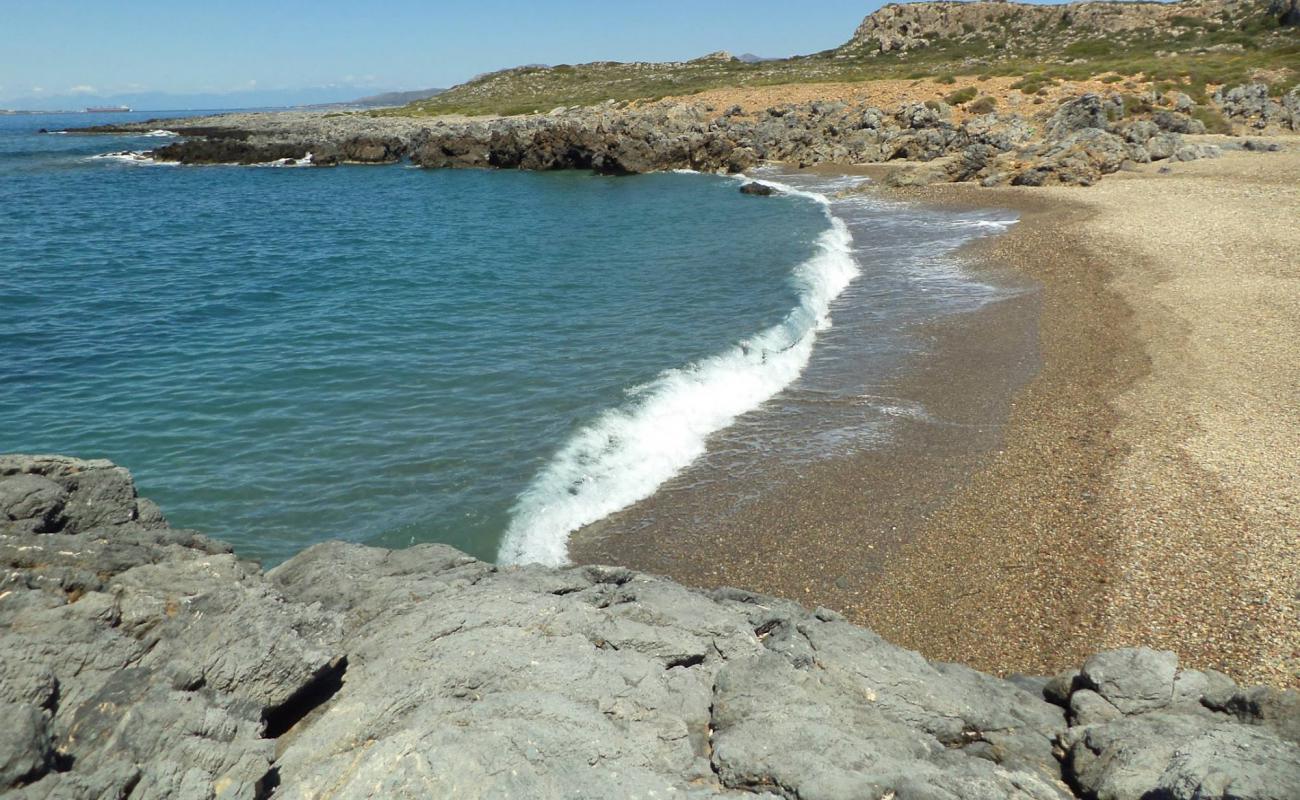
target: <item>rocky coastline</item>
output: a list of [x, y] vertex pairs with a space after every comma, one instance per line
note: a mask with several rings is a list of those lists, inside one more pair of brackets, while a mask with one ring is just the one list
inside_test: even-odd
[[315, 546], [268, 572], [200, 534], [171, 528], [156, 505], [138, 496], [129, 472], [108, 462], [53, 456], [0, 456], [0, 704], [8, 724], [0, 729], [0, 793], [15, 798], [583, 797], [974, 798], [1271, 798], [1300, 797], [1300, 697], [1293, 691], [1242, 687], [1216, 672], [1181, 669], [1173, 653], [1131, 648], [1099, 654], [1062, 676], [998, 678], [957, 665], [929, 662], [829, 612], [729, 588], [704, 593], [618, 567], [498, 568], [437, 544], [394, 551], [336, 542]]
[[[1207, 127], [1188, 113], [1194, 105], [1185, 94], [1171, 92], [1137, 104], [1124, 95], [1087, 93], [1066, 99], [1056, 107], [1030, 106], [1035, 112], [1002, 110], [983, 113], [937, 101], [906, 103], [892, 109], [834, 101], [779, 105], [755, 112], [680, 101], [558, 109], [548, 114], [485, 118], [433, 118], [314, 114], [305, 112], [246, 114], [84, 129], [85, 133], [141, 132], [165, 125], [184, 138], [146, 153], [156, 161], [186, 164], [299, 163], [325, 167], [343, 164], [389, 164], [405, 160], [424, 168], [583, 169], [613, 176], [676, 169], [738, 173], [765, 161], [811, 166], [822, 164], [900, 164], [889, 182], [900, 185], [971, 181], [986, 185], [1089, 185], [1123, 168], [1156, 161], [1185, 161], [1217, 156], [1221, 147], [1240, 148], [1248, 143], [1218, 136], [1218, 144], [1194, 141]], [[1300, 130], [1300, 88], [1274, 101], [1264, 86], [1247, 85], [1219, 93], [1225, 114], [1254, 130]]]

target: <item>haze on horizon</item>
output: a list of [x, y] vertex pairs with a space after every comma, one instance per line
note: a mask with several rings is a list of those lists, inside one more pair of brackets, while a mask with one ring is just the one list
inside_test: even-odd
[[0, 40], [0, 108], [67, 109], [121, 101], [143, 110], [290, 105], [343, 101], [381, 92], [449, 87], [482, 73], [529, 63], [559, 64], [606, 60], [672, 61], [694, 58], [717, 50], [777, 57], [818, 52], [844, 43], [864, 17], [884, 4], [884, 0], [819, 0], [797, 9], [777, 0], [721, 0], [705, 4], [673, 0], [622, 0], [556, 0], [546, 3], [500, 0], [422, 2], [397, 0], [380, 8], [339, 0], [285, 0], [270, 10], [252, 0], [199, 5], [158, 0], [134, 0], [129, 13], [97, 0], [49, 0], [39, 3], [6, 3]]
[[119, 97], [151, 97], [178, 102], [227, 96], [244, 104], [264, 97], [269, 105], [339, 101], [379, 92], [452, 86], [480, 73], [528, 63], [574, 63], [598, 60], [684, 60], [719, 50], [775, 57], [823, 50], [843, 43], [866, 14], [883, 4], [880, 0], [823, 0], [794, 12], [788, 3], [771, 0], [726, 0], [705, 4], [683, 2], [563, 0], [543, 4], [513, 0], [420, 3], [415, 0], [396, 0], [382, 9], [339, 0], [277, 2], [273, 11], [251, 0], [202, 5], [148, 0], [133, 2], [129, 13], [96, 0], [52, 0], [40, 3], [9, 3], [0, 37], [0, 108], [76, 108]]

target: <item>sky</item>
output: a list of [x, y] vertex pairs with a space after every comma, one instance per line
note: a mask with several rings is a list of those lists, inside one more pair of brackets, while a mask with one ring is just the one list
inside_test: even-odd
[[473, 2], [398, 0], [370, 3], [353, 0], [218, 0], [0, 0], [0, 108], [13, 100], [66, 99], [93, 99], [140, 93], [215, 94], [256, 92], [287, 98], [285, 102], [320, 102], [318, 94], [300, 90], [329, 87], [341, 100], [382, 91], [451, 86], [482, 72], [529, 63], [576, 63], [597, 60], [682, 60], [719, 50], [773, 57], [820, 51], [846, 42], [863, 17], [882, 4], [881, 0], [659, 0], [480, 0]]

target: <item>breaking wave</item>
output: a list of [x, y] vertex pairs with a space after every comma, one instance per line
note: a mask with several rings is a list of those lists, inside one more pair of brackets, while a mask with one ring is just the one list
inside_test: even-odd
[[794, 269], [791, 278], [798, 290], [799, 302], [782, 321], [717, 354], [680, 368], [667, 370], [648, 383], [630, 390], [631, 401], [602, 415], [571, 438], [518, 497], [499, 552], [500, 562], [562, 564], [568, 561], [569, 533], [650, 496], [657, 488], [704, 453], [708, 437], [777, 394], [796, 379], [808, 363], [818, 331], [830, 326], [829, 305], [860, 272], [852, 256], [852, 237], [845, 223], [831, 214], [828, 197], [764, 179], [759, 181], [784, 193], [822, 204], [830, 225], [819, 237], [815, 254]]

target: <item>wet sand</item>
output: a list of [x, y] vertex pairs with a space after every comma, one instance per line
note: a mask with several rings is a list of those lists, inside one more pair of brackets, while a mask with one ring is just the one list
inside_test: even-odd
[[1300, 257], [1295, 219], [1300, 218], [1300, 152], [1276, 154], [1228, 154], [1222, 159], [1112, 176], [1095, 188], [999, 189], [949, 185], [913, 191], [909, 197], [941, 204], [1013, 207], [1023, 218], [1008, 234], [976, 243], [963, 252], [972, 268], [1033, 280], [1041, 289], [925, 328], [933, 346], [883, 391], [924, 404], [930, 418], [914, 420], [887, 446], [804, 468], [709, 529], [649, 530], [619, 536], [597, 526], [573, 537], [575, 560], [625, 563], [699, 586], [738, 585], [832, 608], [933, 659], [961, 661], [994, 672], [1052, 673], [1100, 648], [1140, 643], [1174, 650], [1190, 665], [1221, 669], [1243, 680], [1300, 684], [1297, 597], [1300, 554]]

